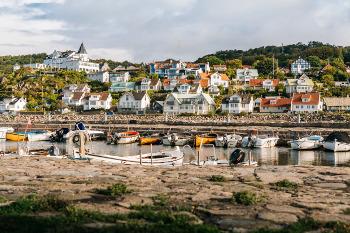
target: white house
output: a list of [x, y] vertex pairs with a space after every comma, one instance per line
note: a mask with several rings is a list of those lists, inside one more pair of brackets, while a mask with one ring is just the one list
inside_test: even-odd
[[79, 52], [71, 51], [61, 52], [56, 50], [44, 60], [44, 64], [49, 67], [57, 69], [62, 69], [78, 71], [84, 71], [87, 73], [91, 73], [98, 72], [100, 69], [99, 64], [90, 62], [89, 56], [87, 52], [83, 43], [82, 43], [78, 51]]
[[350, 97], [324, 97], [323, 99], [324, 105], [324, 109], [327, 111], [337, 112], [338, 111], [350, 111]]
[[111, 94], [107, 93], [89, 93], [84, 99], [84, 106], [83, 108], [86, 112], [86, 110], [101, 109], [108, 110], [111, 108], [112, 104], [112, 98]]
[[109, 72], [107, 71], [98, 71], [100, 72], [92, 73], [87, 74], [87, 77], [91, 80], [100, 81], [98, 82], [106, 83], [110, 81], [109, 77], [110, 79]]
[[204, 93], [198, 94], [186, 94], [170, 93], [167, 97], [164, 103], [164, 111], [163, 109], [164, 114], [170, 114], [174, 115], [181, 114], [188, 114], [205, 115], [210, 113], [210, 112], [215, 110], [215, 103], [213, 99], [209, 95]]
[[292, 98], [291, 105], [291, 112], [297, 113], [306, 112], [317, 112], [322, 111], [323, 107], [323, 104], [321, 100], [320, 93], [312, 92], [314, 93], [294, 93]]
[[30, 64], [26, 64], [22, 66], [25, 68], [30, 68], [34, 70], [42, 70], [47, 68], [47, 65], [40, 63], [34, 63]]
[[254, 103], [253, 96], [246, 94], [241, 95], [237, 94], [234, 95], [223, 100], [222, 105], [222, 112], [226, 112], [232, 114], [239, 114], [243, 112], [248, 113], [252, 113], [254, 109]]
[[74, 84], [66, 86], [63, 90], [63, 95], [62, 100], [65, 105], [70, 106], [70, 105], [77, 106], [81, 106], [83, 103], [83, 99], [86, 95], [86, 94], [90, 93], [91, 89], [90, 88], [87, 84], [81, 84], [79, 85], [75, 84]]
[[130, 76], [129, 72], [113, 72], [109, 73], [109, 78], [110, 82], [115, 83], [117, 83], [124, 82], [124, 83], [129, 81], [131, 76]]
[[13, 112], [17, 112], [26, 110], [27, 100], [24, 98], [16, 98], [12, 97], [14, 98], [6, 98], [1, 101], [0, 102], [0, 112], [8, 112], [6, 111]]
[[297, 93], [305, 93], [312, 92], [314, 87], [314, 83], [313, 82], [309, 77], [304, 74], [298, 79], [288, 79], [286, 83], [286, 93], [292, 95], [290, 94]]
[[176, 79], [164, 79], [163, 82], [163, 89], [166, 91], [173, 91], [176, 87], [178, 84], [178, 80]]
[[279, 80], [277, 79], [251, 79], [249, 83], [249, 88], [250, 88], [254, 90], [259, 90], [264, 89], [270, 92], [274, 92], [279, 83]]
[[274, 96], [273, 97], [269, 97], [263, 98], [260, 99], [260, 106], [259, 111], [262, 113], [280, 113], [289, 112], [291, 108], [291, 103], [292, 99], [290, 98], [284, 98], [277, 96], [278, 97]]
[[303, 59], [302, 60], [299, 56], [299, 59], [292, 63], [291, 66], [291, 73], [293, 73], [295, 75], [300, 75], [302, 74], [307, 70], [311, 69], [311, 67], [310, 63]]
[[225, 74], [215, 73], [210, 76], [210, 86], [223, 86], [225, 89], [229, 87], [229, 81], [230, 81], [227, 75]]
[[150, 107], [150, 98], [146, 91], [142, 91], [140, 92], [126, 92], [120, 99], [118, 105], [118, 111], [121, 112], [131, 112], [140, 114], [141, 113], [145, 113]]
[[258, 78], [259, 74], [257, 69], [250, 69], [247, 68], [243, 69], [237, 69], [236, 74], [236, 81], [238, 81], [244, 83], [249, 83], [250, 80]]

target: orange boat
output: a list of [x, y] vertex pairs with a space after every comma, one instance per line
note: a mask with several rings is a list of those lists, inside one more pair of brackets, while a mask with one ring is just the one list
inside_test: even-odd
[[129, 144], [137, 142], [139, 140], [140, 136], [139, 132], [133, 131], [130, 131], [126, 132], [116, 133], [114, 136], [114, 140], [116, 144]]
[[200, 147], [201, 145], [208, 144], [215, 144], [215, 141], [217, 137], [217, 134], [206, 134], [202, 135], [196, 135], [195, 141], [195, 145], [196, 147]]

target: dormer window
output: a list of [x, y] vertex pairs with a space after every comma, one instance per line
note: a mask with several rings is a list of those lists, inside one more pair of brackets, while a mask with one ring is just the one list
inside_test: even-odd
[[302, 102], [309, 102], [310, 100], [310, 98], [304, 97], [303, 99], [302, 97]]
[[271, 101], [270, 99], [270, 104], [273, 105], [277, 104], [277, 100], [276, 99], [272, 99]]

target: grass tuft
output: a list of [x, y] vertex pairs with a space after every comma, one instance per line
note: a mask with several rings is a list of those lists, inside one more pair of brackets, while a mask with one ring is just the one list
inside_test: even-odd
[[2, 196], [0, 196], [0, 204], [7, 203], [8, 202], [7, 198], [6, 198]]
[[290, 181], [286, 179], [279, 181], [275, 183], [270, 184], [277, 190], [282, 191], [296, 191], [298, 188], [298, 184], [294, 182]]
[[233, 194], [232, 201], [234, 203], [235, 203], [248, 206], [257, 204], [262, 201], [262, 198], [258, 197], [255, 193], [248, 191], [244, 191], [242, 192], [238, 192]]
[[128, 189], [127, 185], [126, 185], [122, 183], [118, 183], [111, 186], [106, 189], [100, 189], [96, 190], [96, 193], [108, 196], [116, 197], [120, 197], [124, 195], [128, 194], [132, 192], [132, 190]]

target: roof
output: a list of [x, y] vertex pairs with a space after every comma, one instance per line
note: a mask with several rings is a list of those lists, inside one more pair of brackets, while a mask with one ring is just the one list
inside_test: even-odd
[[87, 54], [87, 52], [83, 43], [82, 42], [78, 51], [78, 54]]
[[209, 79], [210, 78], [210, 74], [208, 73], [201, 73], [199, 74], [201, 79]]
[[229, 81], [230, 80], [229, 77], [225, 74], [220, 74], [222, 80], [225, 81]]
[[160, 79], [154, 78], [152, 78], [151, 81], [150, 86], [156, 86], [158, 84], [159, 80]]
[[257, 77], [259, 76], [258, 71], [257, 69], [251, 69], [245, 68], [243, 69], [237, 69], [236, 74], [237, 72], [237, 76], [244, 76], [242, 75], [246, 76]]
[[202, 88], [208, 88], [209, 86], [209, 79], [201, 79], [200, 82], [199, 82]]
[[[292, 104], [299, 105], [318, 105], [320, 102], [320, 94], [316, 92], [312, 92], [314, 93], [294, 93], [292, 99]], [[307, 99], [307, 101], [303, 101], [303, 99]]]
[[260, 102], [260, 106], [263, 107], [289, 107], [291, 105], [292, 99], [290, 98], [262, 98]]
[[[314, 86], [314, 85], [313, 81], [306, 75], [304, 74], [298, 79], [287, 79], [287, 83], [286, 84], [290, 86], [303, 85], [310, 86]], [[304, 82], [302, 85], [301, 82]]]
[[350, 97], [324, 97], [323, 100], [325, 105], [329, 107], [335, 106], [333, 107], [340, 106], [350, 106]]
[[72, 99], [73, 100], [79, 100], [83, 97], [85, 93], [83, 92], [74, 92]]
[[140, 91], [142, 92], [132, 92], [132, 94], [135, 100], [142, 100], [147, 93], [144, 91]]
[[250, 87], [261, 87], [263, 86], [263, 82], [266, 81], [271, 80], [272, 82], [272, 86], [276, 87], [279, 83], [279, 80], [277, 79], [272, 79], [274, 80], [268, 79], [250, 79], [249, 84]]
[[[222, 102], [223, 103], [239, 103], [239, 102], [243, 104], [248, 104], [250, 103], [252, 99], [252, 95], [248, 94], [236, 94], [225, 98]], [[231, 100], [232, 96], [233, 97], [235, 96], [239, 96], [241, 99], [241, 101], [239, 101]]]

